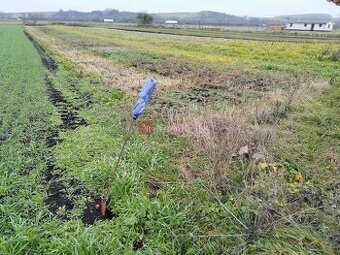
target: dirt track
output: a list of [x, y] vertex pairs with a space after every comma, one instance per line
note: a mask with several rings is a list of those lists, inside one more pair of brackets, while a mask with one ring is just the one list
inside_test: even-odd
[[[113, 218], [115, 216], [109, 211], [106, 216], [102, 217], [95, 207], [98, 201], [94, 199], [94, 195], [84, 189], [77, 180], [65, 178], [64, 174], [66, 170], [61, 169], [57, 167], [53, 153], [53, 148], [60, 142], [59, 133], [63, 131], [71, 131], [88, 124], [78, 113], [79, 109], [66, 99], [62, 92], [60, 90], [56, 89], [51, 78], [47, 74], [45, 80], [46, 81], [47, 93], [50, 101], [55, 107], [60, 116], [62, 123], [56, 130], [49, 130], [46, 142], [47, 146], [50, 150], [50, 156], [46, 163], [45, 179], [48, 196], [45, 200], [45, 202], [48, 206], [51, 213], [56, 216], [64, 220], [69, 220], [67, 212], [69, 212], [75, 207], [75, 200], [77, 196], [81, 196], [92, 197], [91, 201], [86, 207], [81, 218], [85, 224], [92, 225], [98, 219], [104, 220]], [[24, 33], [37, 50], [40, 56], [41, 60], [47, 71], [52, 74], [58, 71], [58, 65], [48, 53], [33, 39], [31, 35], [26, 32]], [[77, 84], [72, 84], [71, 90], [80, 97], [83, 97], [85, 106], [89, 106], [92, 102], [91, 95], [82, 95], [76, 85]], [[64, 208], [65, 212], [64, 215], [60, 215], [60, 208]]]

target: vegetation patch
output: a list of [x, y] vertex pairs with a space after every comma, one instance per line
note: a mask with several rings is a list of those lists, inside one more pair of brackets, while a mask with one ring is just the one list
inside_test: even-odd
[[[336, 254], [338, 250], [338, 170], [339, 116], [338, 62], [325, 57], [317, 59], [326, 43], [305, 44], [299, 43], [267, 43], [215, 40], [113, 31], [105, 29], [56, 26], [28, 27], [28, 38], [23, 32], [23, 27], [3, 24], [0, 28], [0, 59], [3, 64], [0, 74], [1, 79], [0, 144], [0, 254], [48, 253], [69, 254], [272, 254], [286, 251], [290, 254]], [[126, 128], [136, 96], [144, 77], [152, 74], [160, 83], [159, 90], [143, 118], [154, 123], [152, 135], [139, 134], [138, 121], [134, 125], [119, 167], [115, 167], [118, 153], [127, 134]], [[101, 217], [97, 206], [104, 191], [103, 183], [112, 178], [108, 217]], [[96, 52], [95, 47], [99, 47], [103, 54]]]
[[[48, 191], [50, 195], [46, 200], [46, 202], [49, 206], [52, 213], [56, 215], [60, 213], [60, 208], [62, 208], [65, 212], [70, 211], [74, 208], [74, 198], [78, 196], [84, 196], [87, 192], [87, 196], [91, 196], [88, 191], [84, 190], [75, 179], [65, 180], [63, 182], [63, 171], [57, 168], [54, 162], [50, 160], [46, 173], [46, 177], [45, 178], [48, 184]], [[68, 102], [61, 92], [54, 87], [53, 82], [49, 77], [46, 77], [47, 90], [51, 103], [56, 107], [61, 119], [62, 124], [59, 128], [64, 131], [77, 129], [78, 127], [87, 125], [86, 121], [79, 115], [78, 110], [72, 103]], [[89, 203], [83, 213], [82, 219], [84, 223], [93, 225], [95, 221], [99, 219], [103, 220], [112, 219], [114, 215], [107, 209], [107, 216], [102, 216], [99, 209], [97, 207], [98, 201]], [[85, 101], [84, 107], [92, 103], [91, 94], [88, 92], [82, 94], [76, 83], [72, 82], [70, 85], [70, 91], [77, 95], [72, 99]], [[52, 65], [45, 65], [49, 71], [54, 71], [57, 69], [57, 65], [54, 61], [27, 32], [26, 35], [34, 44], [39, 51], [42, 62], [45, 63], [47, 58], [49, 63], [55, 63], [56, 68], [52, 69], [48, 68]], [[55, 137], [50, 136], [48, 139], [48, 144], [50, 148], [58, 143], [54, 142], [59, 138], [58, 130], [54, 133]], [[70, 193], [66, 193], [69, 188], [74, 189]], [[74, 187], [79, 186], [78, 189]]]
[[37, 50], [39, 54], [42, 61], [42, 62], [47, 69], [52, 72], [57, 70], [58, 69], [58, 65], [55, 62], [46, 52], [32, 37], [31, 35], [26, 32], [24, 32], [27, 37], [32, 43]]

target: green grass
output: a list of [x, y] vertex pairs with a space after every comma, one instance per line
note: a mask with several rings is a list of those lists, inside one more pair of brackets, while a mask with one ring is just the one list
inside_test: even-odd
[[[282, 136], [289, 139], [285, 142], [286, 146], [282, 148], [282, 152], [290, 158], [294, 157], [294, 162], [299, 165], [304, 167], [307, 173], [312, 179], [317, 180], [328, 179], [328, 175], [332, 175], [337, 171], [336, 166], [331, 159], [339, 154], [340, 125], [339, 106], [340, 89], [338, 83], [332, 88], [324, 90], [319, 98], [310, 102], [304, 102], [296, 105], [294, 111], [290, 116], [290, 120], [286, 122], [282, 129], [287, 131], [282, 131]], [[294, 143], [294, 148], [286, 145]], [[295, 134], [290, 139], [288, 134]], [[319, 170], [320, 168], [324, 170], [321, 173]]]
[[[256, 254], [331, 254], [339, 252], [339, 247], [334, 243], [334, 251], [328, 241], [334, 242], [340, 230], [339, 225], [333, 223], [338, 214], [337, 209], [338, 200], [335, 194], [339, 192], [338, 184], [339, 178], [340, 132], [339, 127], [340, 113], [339, 115], [340, 83], [336, 82], [331, 88], [323, 90], [322, 94], [311, 100], [294, 104], [293, 111], [279, 129], [277, 140], [274, 144], [277, 156], [286, 166], [286, 174], [289, 182], [291, 182], [289, 203], [294, 203], [297, 208], [292, 207], [293, 219], [304, 224], [307, 228], [301, 226], [281, 227], [274, 230], [271, 236], [257, 240], [252, 246], [251, 250]], [[294, 182], [295, 177], [298, 172], [302, 173], [303, 181], [299, 184]], [[297, 211], [303, 212], [301, 216]], [[312, 244], [306, 246], [306, 242]]]
[[[49, 51], [59, 63], [59, 70], [55, 73], [48, 72], [44, 69], [34, 48], [24, 36], [22, 26], [0, 26], [0, 59], [3, 64], [0, 73], [1, 130], [0, 155], [0, 254], [335, 254], [337, 227], [333, 222], [337, 213], [332, 206], [336, 201], [337, 166], [333, 164], [339, 159], [339, 86], [335, 78], [333, 86], [325, 90], [313, 100], [294, 104], [287, 118], [280, 127], [280, 136], [271, 149], [276, 156], [274, 164], [282, 164], [286, 172], [282, 177], [269, 171], [261, 171], [252, 161], [230, 163], [228, 179], [223, 183], [227, 188], [211, 189], [211, 181], [203, 177], [185, 183], [181, 178], [181, 157], [192, 150], [186, 138], [175, 138], [169, 135], [164, 122], [155, 119], [155, 132], [150, 136], [139, 135], [135, 126], [119, 169], [113, 169], [117, 154], [126, 133], [127, 123], [135, 98], [125, 92], [103, 85], [100, 77], [91, 74], [59, 55]], [[150, 44], [152, 38], [148, 36], [104, 31], [86, 28], [54, 27], [47, 32], [76, 44], [81, 39], [85, 43], [115, 44], [134, 53], [128, 56], [111, 53], [103, 58], [111, 58], [126, 65], [135, 60], [134, 54], [150, 59], [182, 56], [195, 63], [200, 52], [212, 58], [205, 60], [210, 63], [225, 63], [218, 58], [227, 54], [240, 63], [247, 63], [251, 55], [260, 59], [253, 63], [253, 68], [264, 69], [260, 66], [269, 59], [278, 65], [290, 67], [289, 56], [304, 73], [309, 73], [316, 69], [314, 62], [322, 63], [320, 72], [328, 78], [338, 74], [339, 63], [326, 59], [314, 60], [326, 45], [307, 45], [279, 43], [265, 44], [254, 42], [197, 42], [165, 38]], [[52, 156], [63, 171], [63, 180], [77, 179], [77, 183], [66, 187], [75, 203], [67, 221], [50, 213], [44, 201], [48, 195], [44, 181], [47, 158]], [[45, 79], [48, 74], [54, 85], [88, 123], [72, 131], [59, 130], [61, 140], [54, 148], [48, 149], [45, 143], [48, 130], [58, 128], [60, 117], [47, 97]], [[83, 224], [80, 218], [89, 192], [100, 197], [103, 190], [103, 184], [114, 170], [114, 180], [110, 195], [110, 206], [116, 215], [112, 221], [98, 222], [90, 227]], [[213, 167], [211, 160], [205, 155], [197, 155], [190, 160], [195, 171]], [[149, 119], [153, 117], [151, 109], [158, 110], [157, 106], [152, 106], [142, 118]], [[297, 173], [303, 173], [303, 183], [296, 183], [295, 178]], [[324, 200], [325, 210], [318, 209], [319, 196]], [[27, 169], [28, 165], [34, 167], [28, 175], [22, 175], [22, 170]], [[80, 187], [82, 192], [74, 196], [71, 191]], [[137, 243], [144, 245], [139, 251], [134, 249]], [[150, 183], [160, 185], [156, 190]], [[60, 208], [59, 213], [63, 214], [65, 208]], [[87, 104], [90, 97], [92, 104]], [[47, 50], [49, 45], [43, 45]]]
[[[229, 250], [231, 240], [237, 239], [242, 233], [242, 229], [238, 226], [229, 227], [233, 223], [223, 211], [211, 194], [207, 193], [200, 183], [187, 186], [178, 181], [178, 162], [173, 158], [183, 145], [182, 140], [174, 140], [169, 137], [160, 123], [156, 123], [156, 129], [153, 135], [149, 137], [144, 137], [135, 132], [128, 144], [122, 165], [114, 172], [114, 184], [111, 191], [111, 207], [118, 216], [115, 220], [104, 224], [111, 228], [112, 238], [117, 238], [118, 247], [106, 249], [100, 246], [101, 253], [109, 252], [119, 253], [124, 252], [131, 253], [134, 241], [140, 239], [145, 242], [144, 254], [164, 253], [169, 254], [178, 254], [184, 252], [188, 254], [196, 254], [197, 250], [201, 250], [205, 254], [213, 254]], [[123, 93], [120, 97], [114, 96], [112, 101], [102, 100], [102, 93], [108, 94], [120, 93], [113, 89], [94, 89], [86, 83], [87, 77], [79, 80], [78, 86], [91, 90], [96, 99], [96, 103], [90, 109], [82, 109], [81, 113], [90, 125], [78, 129], [74, 132], [67, 132], [62, 135], [63, 142], [58, 145], [55, 152], [58, 164], [61, 168], [67, 169], [68, 177], [76, 177], [88, 189], [100, 196], [105, 181], [111, 174], [123, 139], [126, 134], [124, 128], [127, 124], [121, 118], [130, 114], [131, 105], [127, 102], [128, 108], [122, 106], [126, 100]], [[192, 239], [199, 235], [205, 235], [213, 228], [218, 234], [226, 233], [237, 236], [229, 239], [212, 238], [206, 237], [192, 245]], [[72, 74], [64, 70], [60, 70], [55, 79], [65, 94], [69, 89], [68, 78]], [[151, 190], [149, 182], [156, 179], [164, 186], [160, 191]], [[101, 238], [105, 233], [98, 235], [102, 228], [102, 224], [97, 224], [92, 229], [97, 229], [96, 238]], [[215, 218], [218, 222], [212, 222], [204, 218]], [[194, 197], [195, 193], [201, 193], [202, 197]], [[78, 242], [86, 242], [83, 236]], [[106, 239], [104, 245], [109, 245]], [[115, 110], [120, 112], [119, 116]]]
[[121, 25], [103, 25], [93, 24], [92, 27], [100, 27], [117, 30], [143, 32], [148, 33], [173, 35], [190, 36], [208, 38], [236, 39], [245, 40], [277, 42], [278, 41], [303, 43], [304, 42], [327, 42], [336, 41], [339, 39], [336, 31], [329, 33], [322, 33], [314, 32], [310, 33], [283, 31], [271, 31], [267, 28], [251, 27], [217, 27], [183, 26], [172, 27], [158, 26], [150, 26], [142, 27], [144, 26]]
[[299, 75], [306, 74], [314, 76], [321, 75], [331, 77], [339, 75], [340, 63], [337, 58], [327, 57], [327, 53], [335, 56], [339, 49], [339, 44], [318, 43], [266, 42], [246, 41], [234, 40], [230, 41], [214, 39], [183, 38], [179, 37], [175, 38], [167, 36], [150, 34], [94, 28], [57, 26], [50, 26], [48, 29], [50, 34], [72, 43], [76, 46], [91, 50], [103, 57], [111, 59], [118, 63], [129, 64], [142, 60], [152, 62], [160, 61], [165, 58], [173, 58], [215, 66], [225, 70], [232, 69], [249, 69], [264, 70], [286, 72]]
[[50, 118], [55, 115], [53, 107], [48, 102], [45, 90], [44, 71], [37, 53], [34, 48], [24, 36], [22, 26], [1, 25], [0, 30], [1, 39], [0, 50], [0, 60], [2, 64], [0, 74], [0, 96], [1, 100], [0, 131], [1, 135], [0, 152], [0, 177], [1, 181], [0, 190], [1, 203], [0, 208], [1, 221], [0, 226], [0, 254], [27, 254], [30, 248], [39, 242], [37, 238], [40, 227], [48, 213], [44, 200], [46, 193], [41, 184], [43, 177], [42, 172], [46, 166], [46, 161], [49, 154], [45, 144], [47, 132], [55, 124]]
[[[9, 75], [2, 85], [2, 95], [6, 115], [13, 115], [17, 107], [24, 112], [15, 118], [23, 121], [13, 123], [11, 129], [13, 134], [5, 144], [1, 144], [1, 197], [1, 227], [0, 254], [133, 254], [133, 248], [138, 240], [142, 240], [145, 245], [138, 253], [149, 254], [195, 254], [199, 251], [203, 254], [213, 254], [225, 252], [230, 248], [233, 240], [238, 240], [242, 230], [219, 207], [218, 203], [199, 183], [187, 186], [179, 182], [175, 182], [178, 178], [177, 164], [172, 157], [182, 143], [167, 136], [161, 125], [157, 125], [155, 133], [150, 137], [142, 137], [134, 133], [126, 151], [123, 163], [115, 173], [115, 179], [111, 194], [110, 206], [117, 217], [113, 220], [88, 227], [81, 222], [80, 217], [84, 203], [87, 199], [85, 195], [77, 195], [75, 208], [69, 214], [71, 220], [65, 221], [49, 213], [44, 201], [47, 196], [43, 178], [49, 153], [45, 144], [46, 133], [45, 129], [52, 126], [56, 117], [55, 110], [47, 99], [43, 68], [38, 56], [33, 47], [24, 36], [21, 27], [11, 26], [1, 26], [2, 33], [6, 33], [7, 39], [2, 41], [1, 57], [11, 64], [3, 75]], [[81, 103], [70, 89], [70, 84], [76, 81], [81, 91], [91, 91], [96, 102], [89, 108], [83, 108], [81, 112], [88, 122], [88, 126], [79, 128], [73, 132], [68, 131], [61, 134], [62, 142], [58, 144], [54, 152], [57, 164], [66, 170], [64, 179], [76, 178], [84, 188], [100, 195], [102, 184], [112, 170], [124, 131], [125, 124], [117, 113], [125, 99], [125, 95], [112, 89], [93, 89], [91, 82], [96, 78], [86, 76], [76, 78], [76, 73], [65, 71], [62, 66], [55, 76], [51, 74], [56, 87], [61, 90], [67, 99], [76, 105]], [[31, 159], [35, 166], [31, 173], [21, 176], [22, 165]], [[161, 181], [163, 188], [154, 192], [149, 186], [150, 178], [156, 178]], [[216, 233], [237, 236], [228, 238], [204, 237], [200, 239], [199, 235], [207, 235], [212, 229]], [[33, 137], [29, 144], [22, 144], [22, 136], [39, 134], [37, 138]], [[28, 121], [30, 116], [37, 118], [37, 123]], [[27, 151], [32, 153], [22, 159], [21, 153], [27, 155]], [[130, 108], [123, 113], [127, 116], [130, 112]], [[106, 95], [111, 90], [112, 98]], [[20, 42], [13, 45], [13, 41]], [[71, 186], [67, 189], [77, 188]], [[30, 69], [24, 68], [29, 65]]]

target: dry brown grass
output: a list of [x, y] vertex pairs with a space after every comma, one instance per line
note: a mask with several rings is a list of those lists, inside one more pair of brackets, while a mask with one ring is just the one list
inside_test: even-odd
[[[236, 157], [240, 159], [242, 155], [238, 155], [240, 148], [247, 146], [249, 150], [249, 158], [255, 153], [263, 155], [269, 161], [272, 156], [268, 153], [267, 148], [275, 135], [277, 124], [284, 119], [289, 111], [294, 100], [308, 100], [313, 93], [328, 85], [324, 80], [313, 80], [309, 79], [296, 84], [292, 84], [285, 89], [278, 89], [270, 92], [264, 93], [261, 98], [248, 104], [237, 105], [220, 109], [190, 105], [179, 113], [173, 111], [168, 114], [168, 127], [170, 134], [178, 137], [181, 136], [188, 137], [191, 145], [197, 153], [208, 156], [212, 164], [212, 168], [206, 170], [208, 176], [219, 182], [226, 178], [228, 174], [228, 162]], [[194, 177], [188, 173], [190, 168], [184, 167], [186, 176]]]
[[285, 119], [287, 113], [290, 109], [292, 102], [297, 99], [304, 100], [308, 100], [313, 93], [329, 85], [323, 80], [308, 79], [295, 84], [290, 84], [288, 88], [282, 89], [278, 89], [264, 94], [262, 98], [253, 102], [248, 114], [251, 119], [251, 122], [261, 124], [276, 124], [280, 122], [284, 117]]
[[159, 83], [158, 89], [162, 90], [169, 88], [179, 88], [183, 82], [179, 78], [178, 80], [165, 77], [138, 70], [135, 68], [128, 68], [115, 64], [111, 61], [95, 55], [90, 51], [83, 48], [78, 48], [68, 42], [57, 37], [52, 36], [37, 27], [27, 27], [27, 31], [41, 44], [48, 47], [54, 54], [68, 60], [74, 64], [79, 66], [89, 72], [97, 75], [102, 78], [102, 80], [105, 85], [112, 86], [129, 91], [138, 91], [143, 84], [144, 80], [149, 77], [154, 77]]
[[[144, 79], [152, 74], [159, 82], [159, 90], [176, 89], [186, 89], [196, 86], [202, 86], [211, 89], [225, 89], [231, 92], [238, 98], [237, 105], [220, 109], [212, 107], [202, 107], [190, 105], [179, 113], [173, 111], [168, 114], [167, 122], [170, 133], [175, 136], [185, 136], [190, 138], [190, 142], [197, 153], [209, 156], [213, 166], [205, 176], [213, 176], [217, 179], [224, 179], [228, 170], [228, 162], [235, 157], [241, 148], [247, 146], [249, 150], [249, 156], [255, 153], [259, 153], [269, 158], [266, 148], [275, 134], [276, 126], [286, 115], [295, 99], [307, 98], [314, 92], [327, 85], [326, 81], [303, 77], [297, 78], [292, 75], [272, 72], [266, 75], [260, 72], [248, 73], [244, 70], [237, 70], [227, 73], [218, 71], [208, 68], [202, 68], [183, 61], [143, 62], [137, 62], [135, 68], [126, 68], [102, 57], [94, 55], [87, 47], [77, 47], [76, 43], [63, 39], [36, 27], [28, 27], [28, 31], [38, 41], [51, 49], [51, 51], [88, 71], [101, 77], [104, 84], [120, 88], [129, 91], [138, 91]], [[196, 176], [191, 173], [190, 164], [183, 162], [183, 179], [192, 179]], [[105, 48], [110, 47], [116, 51], [116, 45], [105, 44]], [[253, 99], [254, 95], [258, 99]]]
[[196, 146], [197, 150], [203, 152], [209, 150], [217, 144], [224, 149], [227, 153], [231, 153], [235, 151], [235, 148], [247, 145], [252, 143], [253, 138], [251, 134], [249, 125], [245, 121], [245, 119], [237, 117], [238, 113], [236, 110], [222, 113], [206, 109], [202, 111], [203, 109], [196, 107], [188, 107], [184, 114], [177, 114], [173, 112], [169, 113], [169, 130], [172, 135], [179, 136], [188, 136], [193, 140], [191, 140]]

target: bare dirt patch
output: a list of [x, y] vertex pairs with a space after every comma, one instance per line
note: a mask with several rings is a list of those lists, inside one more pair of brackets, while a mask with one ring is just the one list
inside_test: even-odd
[[81, 92], [79, 88], [76, 83], [72, 82], [70, 86], [71, 91], [76, 95], [75, 100], [79, 100], [83, 102], [85, 102], [80, 106], [83, 107], [90, 107], [94, 102], [94, 100], [92, 94], [89, 92]]
[[32, 37], [29, 33], [25, 32], [24, 32], [26, 36], [37, 50], [44, 65], [49, 71], [53, 72], [57, 70], [58, 69], [58, 65], [56, 63], [46, 52]]
[[131, 64], [138, 69], [144, 69], [157, 74], [174, 79], [181, 78], [183, 83], [187, 83], [182, 87], [189, 88], [194, 86], [209, 89], [224, 89], [235, 92], [236, 88], [240, 92], [245, 89], [259, 91], [263, 92], [271, 90], [274, 87], [285, 84], [288, 81], [298, 80], [291, 75], [279, 73], [272, 74], [268, 73], [251, 72], [247, 72], [243, 70], [232, 70], [225, 72], [219, 70], [177, 59], [158, 59], [155, 61], [138, 59]]
[[87, 124], [85, 120], [78, 114], [77, 110], [71, 103], [67, 101], [60, 91], [56, 89], [53, 85], [52, 81], [50, 79], [46, 78], [47, 89], [49, 94], [50, 100], [52, 103], [57, 109], [61, 117], [61, 119], [63, 123], [61, 127], [61, 129], [68, 130], [74, 130], [79, 127], [81, 126], [85, 126]]
[[[48, 189], [48, 196], [45, 201], [48, 206], [52, 214], [60, 216], [59, 211], [62, 207], [65, 211], [65, 213], [62, 217], [62, 219], [68, 219], [66, 213], [74, 208], [74, 197], [82, 194], [82, 189], [79, 184], [74, 186], [77, 182], [74, 180], [64, 180], [62, 173], [63, 171], [57, 168], [52, 155], [51, 154], [45, 173], [45, 178]], [[51, 149], [58, 143], [60, 130], [74, 130], [77, 128], [86, 124], [85, 120], [81, 118], [72, 105], [72, 104], [67, 101], [61, 92], [54, 87], [52, 81], [46, 76], [46, 83], [48, 95], [51, 102], [57, 109], [61, 117], [62, 123], [58, 130], [50, 131], [46, 142], [48, 147]], [[76, 191], [72, 194], [67, 194], [67, 187], [77, 186]]]
[[[66, 187], [62, 180], [61, 181], [62, 177], [60, 174], [56, 173], [56, 167], [52, 161], [48, 163], [47, 169], [45, 173], [45, 179], [48, 189], [48, 196], [45, 200], [45, 202], [48, 206], [50, 211], [53, 215], [58, 215], [58, 212], [60, 208], [64, 208], [66, 212], [72, 210], [74, 206], [74, 202], [68, 197], [66, 191]], [[67, 215], [63, 215], [61, 219], [67, 219]]]
[[97, 56], [89, 50], [83, 49], [79, 49], [69, 42], [60, 38], [53, 37], [40, 28], [34, 27], [27, 28], [30, 33], [34, 35], [34, 38], [41, 42], [48, 44], [56, 53], [71, 61], [72, 63], [81, 67], [91, 73], [93, 73], [101, 77], [102, 81], [105, 85], [111, 86], [130, 91], [138, 91], [142, 86], [145, 79], [153, 76], [159, 83], [158, 89], [177, 87], [181, 84], [180, 80], [176, 80], [145, 72], [141, 72], [135, 68], [127, 68], [123, 66], [115, 64], [111, 61]]
[[101, 199], [100, 198], [86, 205], [86, 207], [83, 213], [82, 218], [83, 223], [88, 225], [92, 225], [97, 221], [111, 220], [118, 216], [114, 215], [107, 207], [105, 216], [102, 216], [100, 212], [101, 211], [96, 208], [97, 205], [100, 205], [101, 201]]
[[150, 190], [155, 192], [163, 188], [163, 183], [159, 180], [155, 178], [150, 178], [148, 181], [148, 185], [150, 189]]
[[[81, 126], [87, 125], [86, 121], [78, 113], [78, 108], [68, 101], [60, 90], [56, 89], [51, 79], [47, 75], [46, 77], [47, 93], [50, 101], [56, 108], [61, 117], [62, 123], [57, 129], [48, 131], [46, 142], [47, 146], [50, 150], [50, 154], [46, 164], [45, 179], [48, 195], [45, 202], [48, 206], [51, 213], [56, 216], [64, 220], [68, 220], [68, 212], [74, 208], [77, 196], [87, 195], [87, 197], [94, 197], [94, 195], [84, 189], [77, 180], [68, 178], [63, 175], [64, 170], [58, 168], [52, 153], [53, 148], [60, 142], [59, 137], [59, 131], [74, 130]], [[98, 201], [88, 203], [82, 215], [82, 219], [85, 224], [92, 225], [98, 219], [104, 220], [113, 219], [113, 215], [109, 210], [104, 218], [103, 218], [95, 207]], [[25, 33], [28, 38], [33, 44], [37, 50], [46, 69], [52, 73], [56, 72], [58, 69], [58, 65], [34, 39], [27, 33]], [[71, 89], [74, 93], [85, 100], [85, 106], [92, 104], [92, 99], [91, 95], [81, 93], [76, 85], [72, 84]]]

